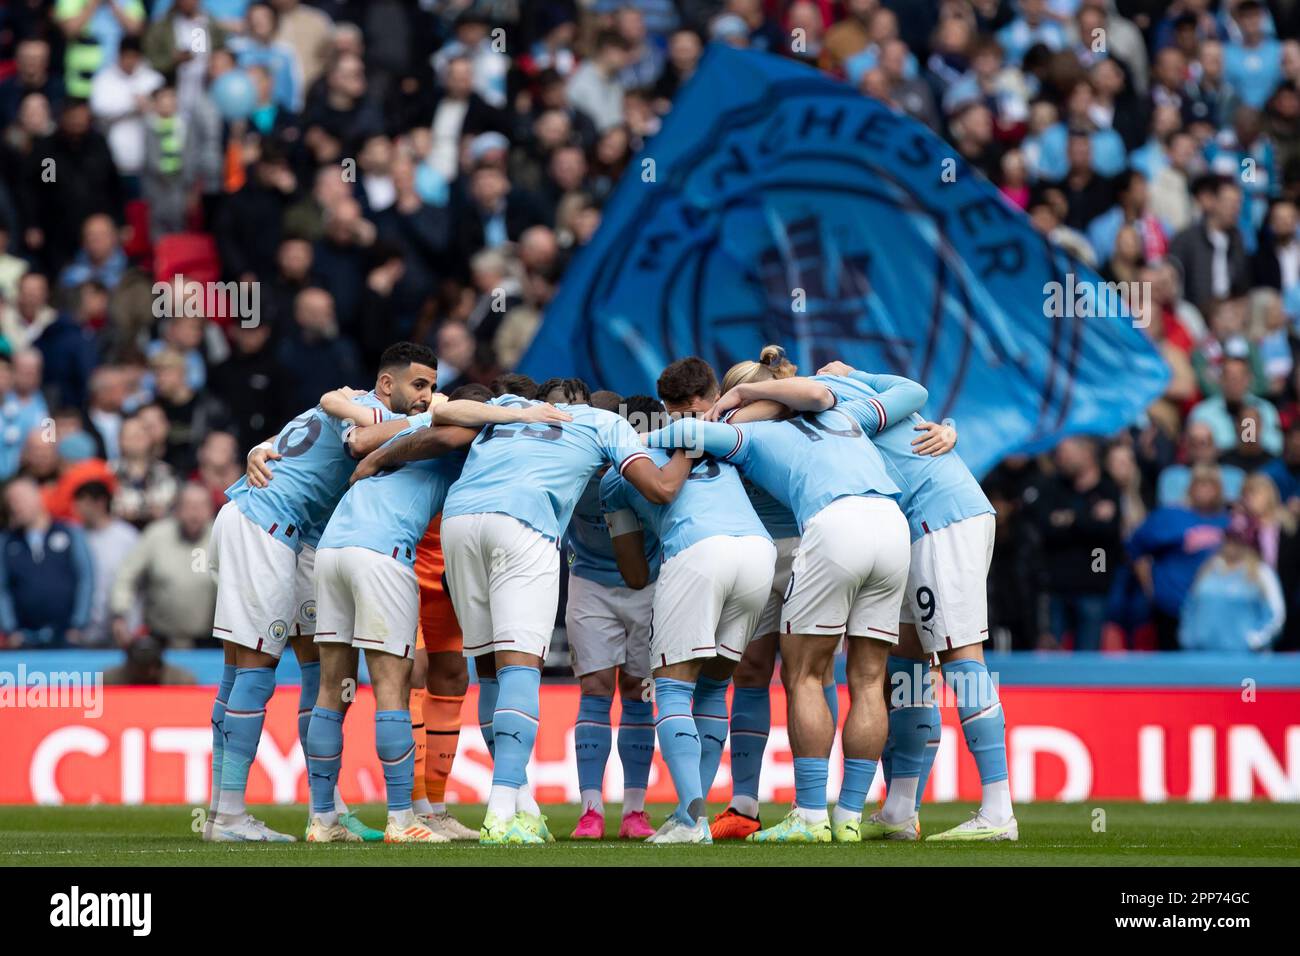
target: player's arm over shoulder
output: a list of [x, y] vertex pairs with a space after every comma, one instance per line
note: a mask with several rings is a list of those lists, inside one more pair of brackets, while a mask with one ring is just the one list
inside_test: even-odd
[[881, 431], [901, 421], [922, 409], [928, 399], [928, 390], [921, 384], [902, 376], [854, 371], [851, 376], [874, 390], [877, 394], [867, 401], [876, 409], [879, 421], [873, 431]]
[[368, 394], [362, 390], [344, 387], [322, 394], [320, 401], [321, 410], [338, 422], [345, 445], [352, 457], [360, 459], [371, 453], [405, 429], [419, 423], [419, 415], [412, 418], [396, 414], [377, 402], [361, 400]]
[[605, 441], [605, 455], [617, 469], [619, 475], [653, 504], [668, 504], [675, 498], [688, 476], [692, 463], [683, 452], [677, 450], [661, 468], [642, 446], [640, 435], [621, 417]]
[[477, 430], [457, 426], [417, 427], [409, 433], [386, 443], [368, 454], [358, 465], [350, 479], [350, 483], [369, 477], [385, 469], [392, 468], [403, 463], [439, 457], [469, 447], [478, 435]]
[[452, 425], [476, 429], [492, 424], [537, 423], [561, 424], [572, 421], [572, 415], [544, 402], [516, 402], [504, 403], [499, 398], [487, 403], [466, 399], [445, 402], [432, 410], [432, 423], [436, 425]]
[[673, 500], [689, 474], [689, 462], [679, 462], [675, 454], [661, 469], [647, 452], [641, 437], [623, 417], [599, 410], [593, 410], [597, 427], [597, 440], [601, 454], [612, 465], [614, 470], [649, 501], [655, 504], [667, 504]]

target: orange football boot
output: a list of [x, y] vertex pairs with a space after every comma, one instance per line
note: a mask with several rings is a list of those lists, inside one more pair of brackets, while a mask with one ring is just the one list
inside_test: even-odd
[[742, 814], [733, 808], [729, 807], [715, 816], [710, 826], [710, 830], [713, 840], [743, 840], [749, 835], [761, 829], [761, 821], [756, 817], [752, 817]]

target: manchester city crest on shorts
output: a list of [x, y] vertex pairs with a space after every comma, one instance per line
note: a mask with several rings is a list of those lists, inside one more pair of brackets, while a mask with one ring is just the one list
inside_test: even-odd
[[315, 623], [317, 614], [315, 600], [307, 600], [301, 606], [299, 612], [299, 616], [303, 621]]
[[273, 642], [281, 642], [286, 638], [288, 631], [288, 626], [286, 622], [282, 620], [275, 620], [268, 626], [268, 635]]

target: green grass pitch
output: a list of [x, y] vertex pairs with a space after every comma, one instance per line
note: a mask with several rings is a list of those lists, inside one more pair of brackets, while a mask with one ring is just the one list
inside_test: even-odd
[[[0, 865], [87, 866], [393, 866], [652, 866], [846, 866], [1131, 866], [1298, 865], [1299, 806], [1280, 804], [1097, 804], [1036, 804], [1017, 807], [1021, 841], [995, 844], [866, 843], [857, 845], [771, 846], [729, 842], [708, 847], [655, 847], [611, 838], [599, 842], [566, 840], [578, 817], [578, 808], [564, 804], [544, 808], [558, 842], [545, 847], [481, 847], [472, 843], [425, 846], [268, 844], [206, 845], [191, 830], [192, 810], [185, 807], [0, 807]], [[271, 826], [300, 836], [305, 824], [304, 806], [265, 806], [252, 809]], [[974, 807], [959, 803], [924, 808], [921, 821], [926, 833], [934, 833], [965, 820]], [[458, 817], [473, 827], [481, 821], [481, 806], [453, 807]], [[359, 807], [362, 817], [373, 825], [383, 822], [382, 806]], [[765, 822], [775, 822], [786, 809], [771, 804], [762, 808]], [[650, 807], [656, 825], [670, 808]], [[609, 807], [608, 821], [617, 821], [617, 806]]]

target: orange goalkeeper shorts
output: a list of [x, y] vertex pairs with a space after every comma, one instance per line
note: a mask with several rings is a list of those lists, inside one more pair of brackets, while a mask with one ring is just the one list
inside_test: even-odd
[[462, 653], [463, 647], [463, 636], [450, 598], [443, 583], [445, 566], [439, 536], [440, 520], [440, 516], [434, 518], [417, 548], [414, 568], [420, 587], [420, 618], [416, 646], [431, 653], [444, 652]]

